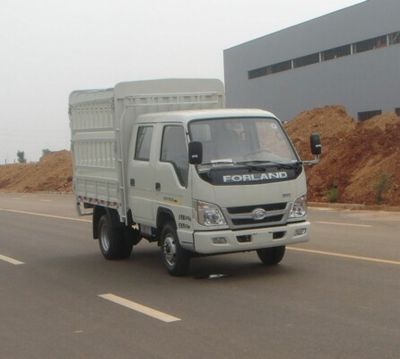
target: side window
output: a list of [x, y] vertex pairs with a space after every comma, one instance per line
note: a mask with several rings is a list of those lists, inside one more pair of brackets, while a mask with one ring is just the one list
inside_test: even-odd
[[151, 141], [152, 137], [153, 127], [149, 126], [142, 126], [138, 128], [138, 129], [136, 141], [135, 154], [135, 160], [149, 161], [150, 157]]
[[165, 126], [163, 133], [162, 145], [161, 150], [160, 161], [172, 163], [181, 184], [186, 187], [188, 180], [188, 169], [189, 169], [187, 148], [186, 144], [184, 128], [180, 126]]

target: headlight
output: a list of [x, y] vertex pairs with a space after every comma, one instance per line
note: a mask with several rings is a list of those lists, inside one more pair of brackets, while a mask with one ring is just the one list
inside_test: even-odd
[[307, 209], [306, 196], [304, 195], [298, 198], [297, 198], [293, 204], [289, 217], [290, 218], [299, 218], [304, 217], [307, 213]]
[[197, 214], [197, 219], [199, 224], [207, 226], [226, 225], [225, 219], [221, 211], [218, 206], [208, 203], [200, 201], [195, 201], [195, 207]]

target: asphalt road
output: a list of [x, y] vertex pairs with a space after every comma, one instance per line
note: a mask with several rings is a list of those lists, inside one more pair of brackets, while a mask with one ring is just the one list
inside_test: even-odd
[[309, 243], [289, 248], [283, 262], [277, 267], [270, 268], [262, 266], [254, 252], [194, 259], [189, 276], [181, 278], [170, 277], [162, 267], [157, 246], [143, 241], [136, 247], [132, 258], [122, 261], [107, 261], [101, 256], [96, 242], [91, 239], [90, 218], [78, 218], [74, 210], [72, 196], [49, 195], [0, 194], [0, 358], [241, 358], [400, 358], [400, 213], [378, 212], [364, 212], [311, 209], [312, 239]]

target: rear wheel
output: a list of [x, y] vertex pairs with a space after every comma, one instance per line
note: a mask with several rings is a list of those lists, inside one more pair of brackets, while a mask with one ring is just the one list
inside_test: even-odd
[[120, 259], [129, 258], [132, 252], [133, 242], [129, 240], [124, 236], [123, 227], [117, 227], [113, 226], [111, 221], [107, 215], [103, 215], [99, 221], [98, 227], [99, 241], [99, 245], [101, 252], [105, 258], [111, 260], [116, 259]]
[[181, 276], [185, 275], [188, 271], [190, 264], [191, 253], [187, 251], [181, 247], [177, 236], [175, 224], [172, 222], [168, 222], [163, 228], [161, 234], [161, 252], [162, 260], [167, 270], [171, 275], [176, 276]]
[[257, 254], [263, 264], [268, 265], [277, 265], [283, 259], [285, 252], [285, 246], [281, 246], [277, 247], [265, 248], [257, 250]]

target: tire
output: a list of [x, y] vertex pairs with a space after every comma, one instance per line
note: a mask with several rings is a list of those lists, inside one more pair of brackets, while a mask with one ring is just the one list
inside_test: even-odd
[[125, 259], [130, 257], [132, 251], [133, 243], [125, 238], [123, 231], [123, 227], [116, 227], [112, 226], [112, 222], [107, 215], [103, 215], [100, 219], [98, 224], [99, 244], [100, 249], [103, 256], [108, 260]]
[[262, 263], [266, 265], [276, 265], [281, 262], [284, 256], [285, 252], [285, 246], [281, 246], [277, 247], [265, 248], [257, 250], [257, 254]]
[[187, 251], [181, 247], [178, 238], [176, 231], [176, 227], [173, 222], [169, 222], [164, 225], [161, 234], [161, 254], [163, 263], [169, 274], [173, 276], [181, 276], [186, 275], [189, 269], [191, 254]]

